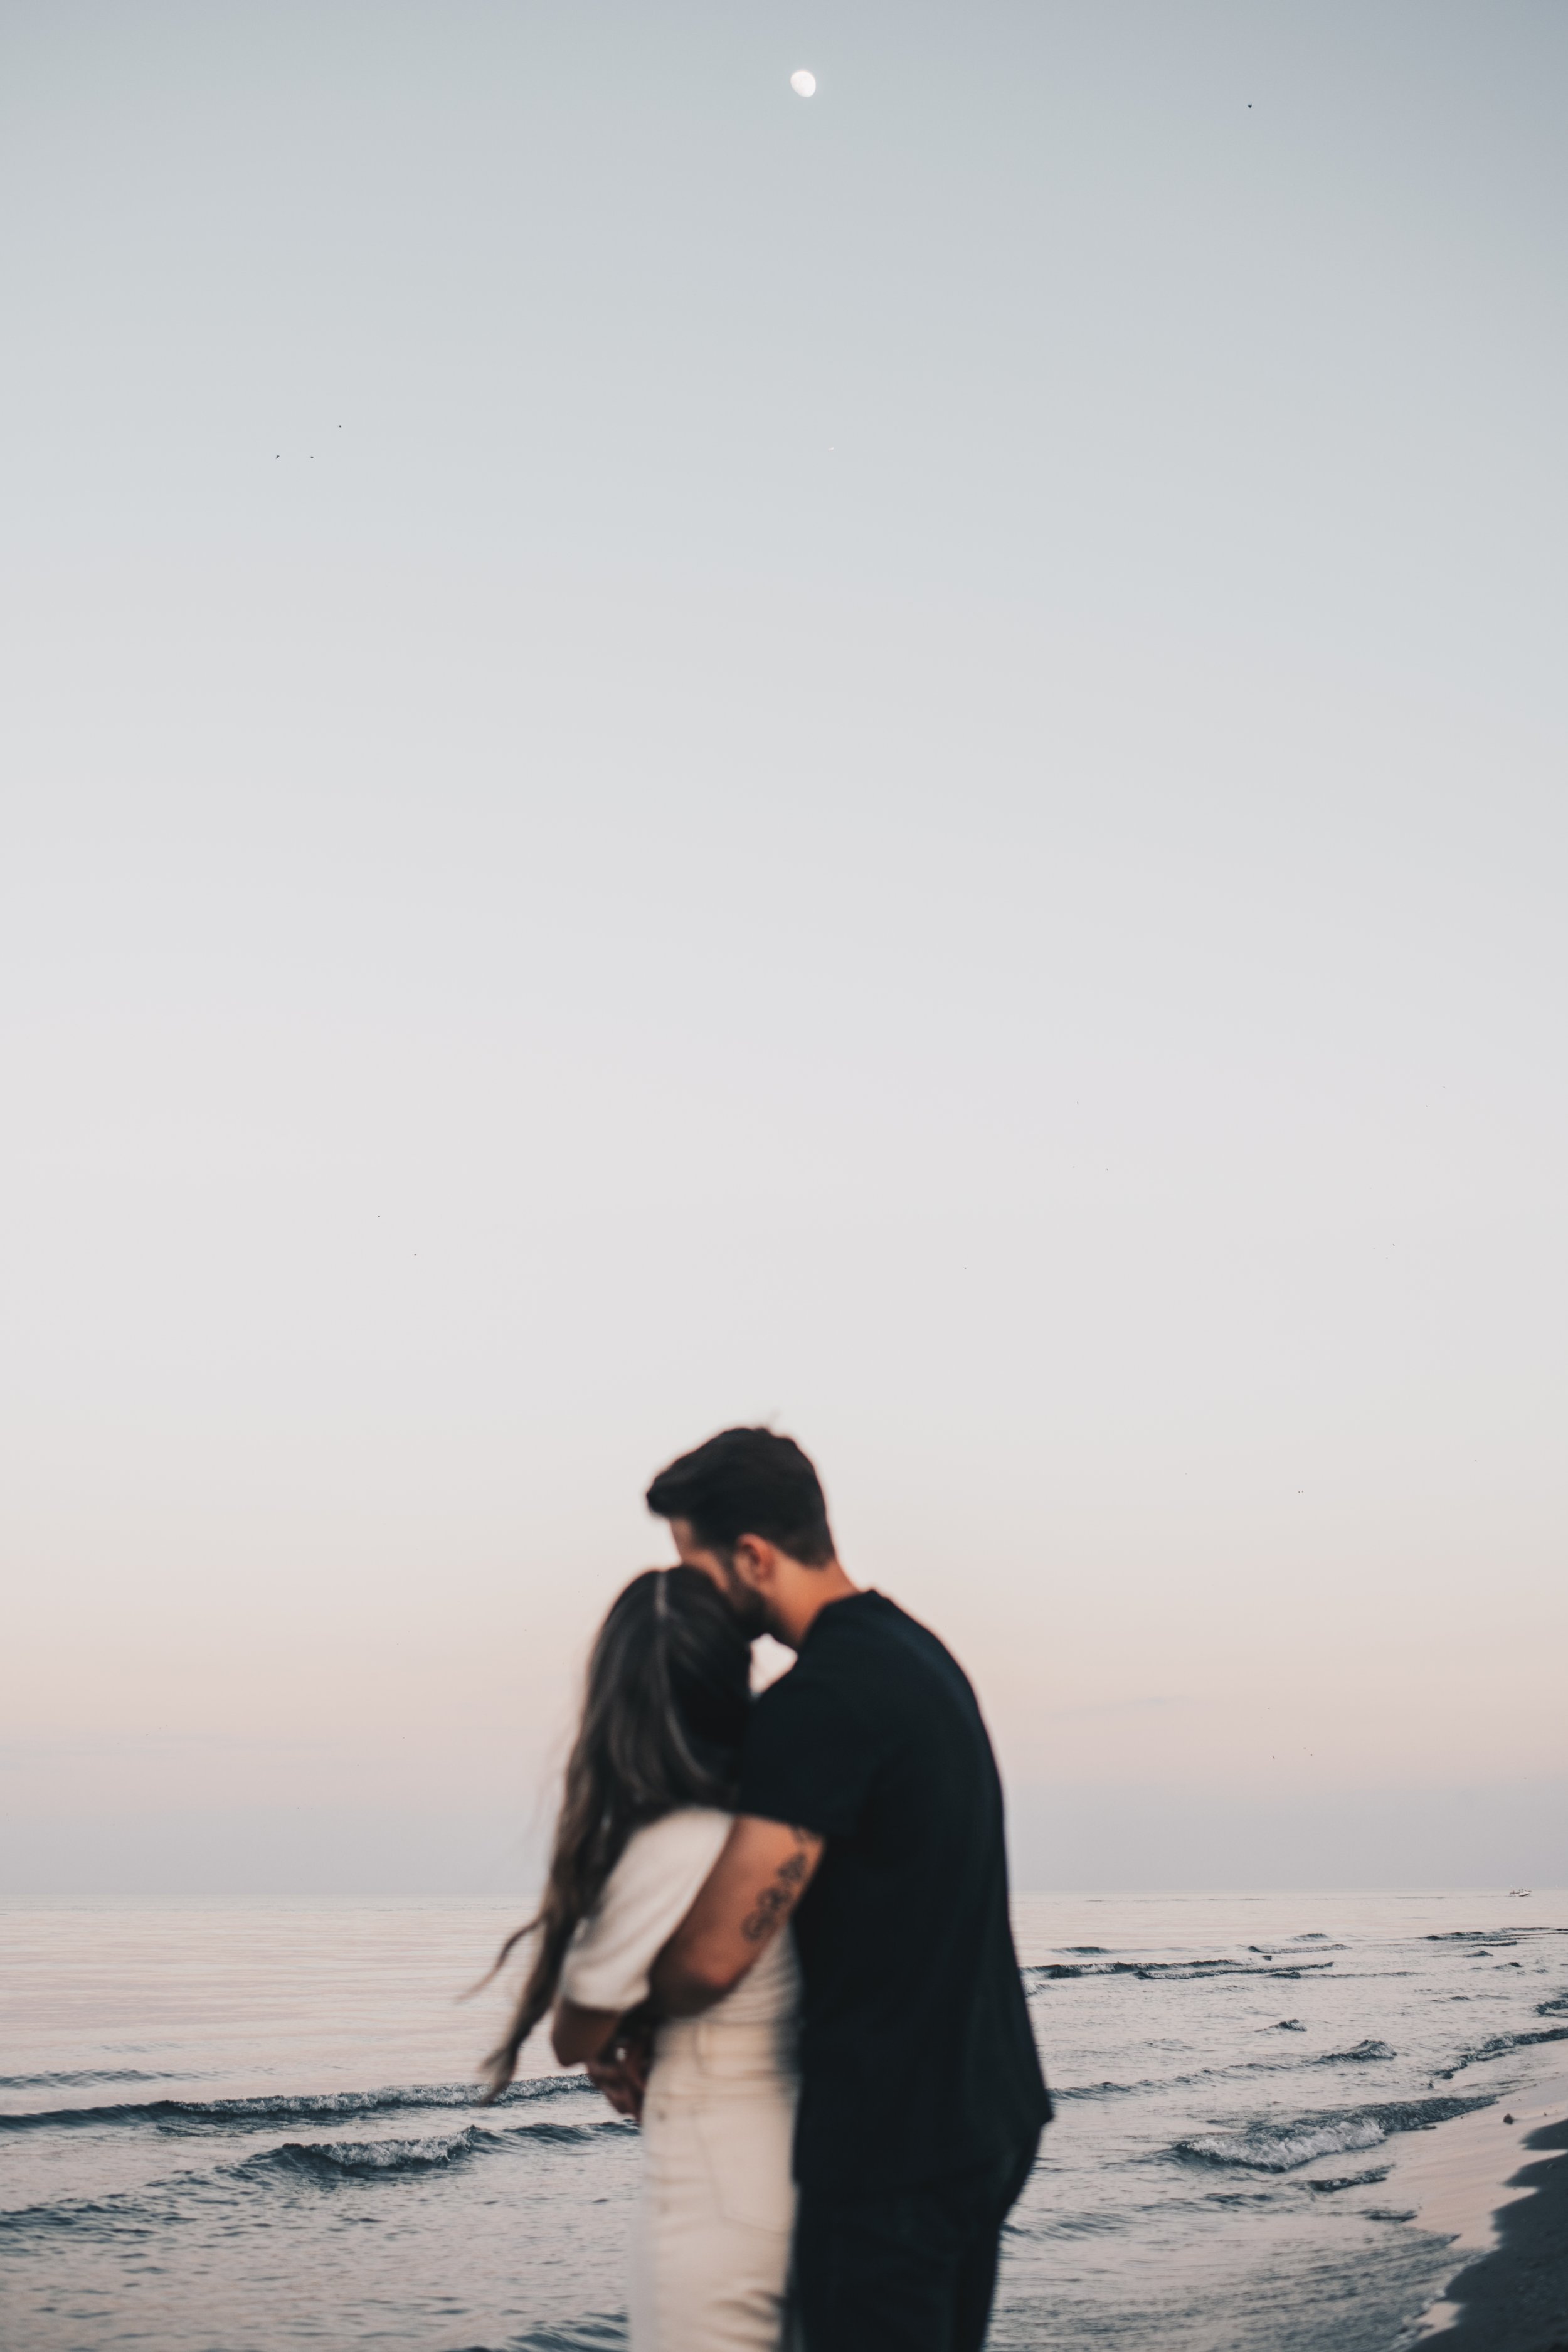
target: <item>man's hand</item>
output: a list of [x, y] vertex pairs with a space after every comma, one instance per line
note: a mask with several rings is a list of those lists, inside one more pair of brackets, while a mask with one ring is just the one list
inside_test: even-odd
[[616, 2112], [640, 2123], [652, 2055], [656, 2021], [649, 2005], [645, 2004], [626, 2015], [611, 2040], [597, 2057], [587, 2061], [586, 2071], [590, 2081], [603, 2093]]
[[714, 1866], [684, 1921], [656, 1961], [652, 1972], [653, 1998], [661, 2013], [675, 2016], [697, 2014], [725, 1995], [753, 1964], [793, 1910], [819, 1862], [825, 1841], [810, 1830], [743, 1815], [736, 1821]]

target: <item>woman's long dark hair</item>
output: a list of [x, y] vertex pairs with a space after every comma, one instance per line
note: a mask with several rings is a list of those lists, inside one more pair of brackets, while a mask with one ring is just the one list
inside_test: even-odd
[[735, 1614], [711, 1580], [699, 1570], [679, 1567], [636, 1576], [611, 1606], [590, 1655], [581, 1724], [568, 1761], [545, 1890], [536, 1916], [507, 1939], [497, 1959], [498, 1969], [523, 1937], [537, 1936], [531, 1965], [505, 2040], [483, 2063], [487, 2105], [510, 2083], [522, 2044], [552, 2004], [566, 1952], [578, 1924], [591, 1914], [633, 1831], [685, 1804], [724, 1805], [731, 1801], [749, 1699], [750, 1643]]

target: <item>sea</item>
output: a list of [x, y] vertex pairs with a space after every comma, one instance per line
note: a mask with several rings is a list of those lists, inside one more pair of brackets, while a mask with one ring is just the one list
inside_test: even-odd
[[[623, 2345], [626, 2242], [639, 2161], [637, 2134], [535, 2044], [503, 2105], [478, 2108], [473, 2069], [501, 2020], [499, 1989], [462, 2000], [518, 1912], [493, 1901], [388, 1899], [349, 1902], [67, 1902], [0, 1907], [0, 2340], [10, 2352], [592, 2352]], [[1568, 1894], [1033, 1895], [1016, 1905], [1019, 1958], [1058, 2116], [1007, 2231], [992, 2343], [1002, 2352], [1100, 2347], [1168, 2352], [1398, 2352], [1456, 2265], [1452, 2246], [1399, 2201], [1396, 2160], [1414, 2136], [1529, 2084], [1568, 2040]]]

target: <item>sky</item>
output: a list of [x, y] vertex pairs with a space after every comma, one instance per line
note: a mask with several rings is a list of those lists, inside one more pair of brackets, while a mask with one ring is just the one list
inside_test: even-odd
[[1568, 1884], [1564, 791], [1568, 19], [1550, 5], [846, 0], [224, 0], [0, 8], [0, 752], [1, 1386], [0, 1885], [36, 1894], [526, 1891], [591, 1630], [624, 1578], [668, 1551], [639, 1497], [660, 1464], [725, 1423], [769, 1419], [818, 1459], [846, 1565], [938, 1627], [976, 1680], [1005, 1770], [1018, 1884], [1032, 1888]]

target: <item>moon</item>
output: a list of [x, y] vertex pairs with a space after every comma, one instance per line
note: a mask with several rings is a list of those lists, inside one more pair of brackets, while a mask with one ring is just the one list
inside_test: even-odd
[[815, 94], [817, 86], [816, 75], [805, 68], [793, 72], [790, 78], [790, 87], [801, 98], [809, 98]]

